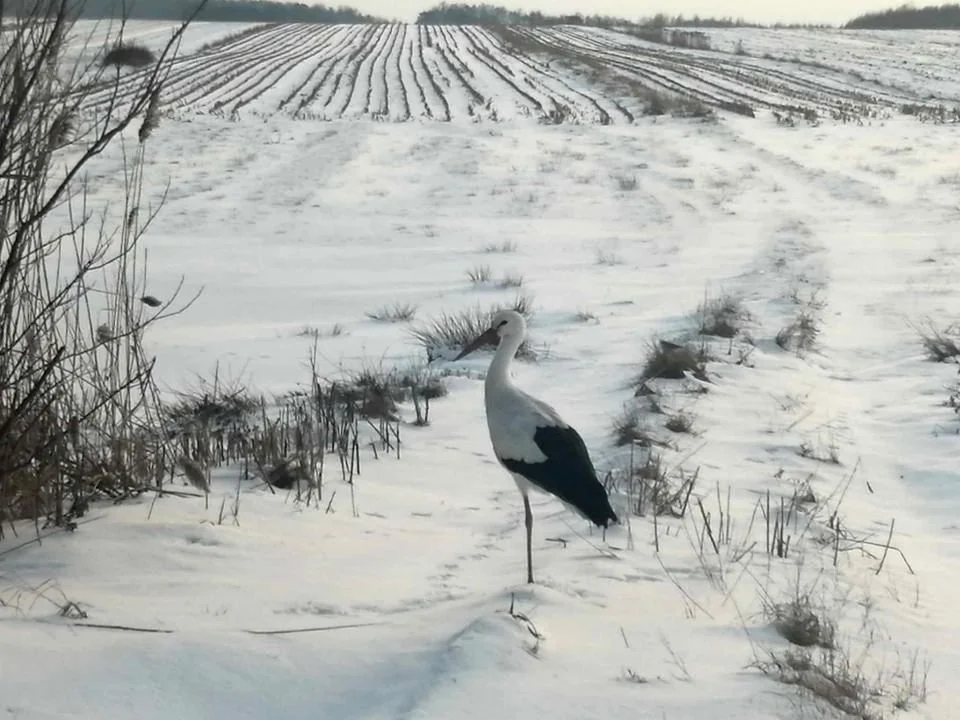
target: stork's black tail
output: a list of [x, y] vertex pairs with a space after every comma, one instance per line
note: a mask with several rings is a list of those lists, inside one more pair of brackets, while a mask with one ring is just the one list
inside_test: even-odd
[[540, 462], [526, 462], [503, 457], [498, 458], [508, 470], [522, 476], [541, 489], [557, 497], [595, 525], [606, 528], [612, 523], [619, 523], [618, 517], [611, 506], [606, 491], [597, 476], [584, 442], [573, 427], [543, 426], [535, 430], [534, 441], [547, 459]]

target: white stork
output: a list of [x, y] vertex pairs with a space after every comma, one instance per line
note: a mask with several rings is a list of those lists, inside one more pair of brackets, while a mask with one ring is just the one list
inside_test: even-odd
[[522, 315], [512, 310], [500, 310], [493, 317], [491, 327], [466, 346], [454, 360], [460, 359], [484, 346], [496, 345], [497, 349], [486, 376], [484, 396], [489, 432], [495, 455], [500, 463], [513, 477], [522, 495], [525, 513], [528, 582], [533, 584], [532, 557], [532, 514], [528, 497], [530, 489], [552, 494], [571, 509], [596, 525], [605, 528], [618, 519], [610, 504], [606, 491], [598, 479], [584, 442], [576, 430], [567, 424], [551, 406], [527, 394], [514, 385], [509, 376], [510, 364], [526, 335], [526, 324]]

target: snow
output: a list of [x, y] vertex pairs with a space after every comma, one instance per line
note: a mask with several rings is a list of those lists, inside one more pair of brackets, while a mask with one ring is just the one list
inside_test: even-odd
[[[704, 295], [739, 294], [750, 314], [751, 345], [714, 341], [706, 394], [681, 381], [662, 381], [664, 410], [692, 413], [696, 435], [670, 435], [665, 464], [700, 474], [695, 496], [714, 520], [729, 507], [731, 541], [714, 554], [694, 506], [683, 519], [629, 515], [622, 493], [613, 498], [626, 523], [602, 536], [551, 498], [533, 495], [535, 586], [526, 586], [522, 506], [512, 479], [493, 460], [483, 414], [481, 381], [488, 353], [451, 364], [450, 395], [433, 403], [430, 427], [402, 426], [402, 456], [364, 454], [352, 512], [349, 487], [330, 475], [319, 507], [270, 491], [232, 466], [216, 470], [211, 498], [150, 497], [93, 508], [74, 533], [44, 531], [41, 543], [26, 526], [0, 543], [0, 714], [12, 718], [491, 718], [804, 718], [813, 704], [752, 666], [788, 646], [763, 616], [763, 605], [806, 591], [838, 621], [838, 640], [886, 692], [879, 702], [889, 717], [945, 719], [955, 714], [960, 647], [960, 486], [957, 465], [958, 418], [945, 403], [957, 366], [925, 361], [914, 325], [955, 322], [957, 301], [955, 129], [897, 115], [856, 125], [780, 126], [764, 111], [755, 120], [724, 114], [714, 121], [639, 118], [634, 124], [541, 126], [528, 117], [502, 123], [321, 121], [270, 114], [224, 118], [185, 108], [163, 122], [147, 145], [147, 196], [155, 201], [170, 182], [166, 205], [146, 236], [151, 294], [166, 298], [183, 275], [185, 297], [203, 291], [190, 310], [155, 327], [148, 338], [163, 388], [172, 391], [219, 370], [269, 394], [305, 384], [311, 343], [300, 330], [318, 328], [321, 369], [331, 374], [371, 364], [403, 367], [424, 360], [406, 325], [377, 323], [364, 314], [397, 301], [418, 305], [417, 319], [512, 299], [518, 290], [472, 286], [465, 271], [486, 263], [497, 277], [519, 271], [536, 308], [530, 330], [541, 359], [515, 364], [517, 385], [551, 403], [584, 437], [601, 472], [625, 468], [628, 452], [611, 444], [611, 420], [630, 402], [648, 341], [689, 337]], [[764, 519], [750, 520], [769, 492], [775, 506], [806, 481], [823, 505], [806, 533], [802, 515], [786, 560], [766, 554]], [[799, 354], [778, 348], [775, 335], [805, 309], [816, 314], [820, 330], [815, 349]], [[915, 657], [930, 662], [928, 699], [898, 714], [891, 708]], [[100, 159], [89, 202], [117, 196], [117, 151]], [[852, 536], [879, 544], [835, 548], [815, 542], [832, 512]], [[68, 600], [84, 611], [86, 620], [58, 615]], [[894, 550], [880, 563], [892, 519]], [[515, 253], [483, 252], [513, 242]], [[424, 49], [431, 72], [439, 56]]]

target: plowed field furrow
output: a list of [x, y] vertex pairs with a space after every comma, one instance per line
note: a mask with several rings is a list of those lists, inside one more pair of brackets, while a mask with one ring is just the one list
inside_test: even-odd
[[325, 116], [332, 119], [342, 118], [349, 108], [353, 107], [353, 116], [359, 116], [363, 111], [366, 105], [369, 82], [369, 64], [377, 53], [382, 51], [383, 44], [390, 37], [390, 25], [383, 25], [378, 28], [375, 38], [365, 46], [361, 46], [352, 58], [341, 78], [340, 86], [328, 105], [324, 109]]
[[629, 62], [632, 56], [639, 56], [662, 67], [666, 59], [676, 71], [722, 88], [720, 77], [738, 87], [753, 86], [758, 90], [771, 92], [777, 97], [766, 101], [756, 97], [754, 101], [772, 105], [799, 100], [827, 106], [851, 103], [875, 104], [878, 98], [861, 90], [821, 77], [815, 79], [784, 71], [769, 64], [749, 59], [731, 60], [721, 54], [704, 51], [681, 51], [674, 48], [649, 48], [639, 44], [624, 44], [579, 28], [569, 28], [562, 31], [589, 52], [611, 53], [620, 59]]
[[[402, 37], [403, 25], [395, 23], [381, 53], [375, 56], [370, 66], [367, 103], [364, 113], [377, 118], [390, 118], [392, 112], [391, 108], [393, 104], [401, 105], [402, 101], [399, 96], [399, 88], [394, 88], [392, 94], [387, 80], [390, 69], [397, 62], [393, 56], [396, 51], [398, 42]], [[396, 118], [406, 119], [401, 112]]]
[[438, 71], [445, 79], [448, 89], [455, 85], [462, 89], [467, 96], [466, 113], [473, 117], [478, 109], [482, 109], [486, 99], [455, 65], [452, 51], [448, 48], [444, 38], [438, 30], [437, 26], [428, 26], [427, 32], [430, 39], [429, 43], [432, 47], [435, 64]]
[[276, 42], [244, 55], [237, 56], [227, 53], [204, 57], [208, 60], [203, 67], [196, 69], [186, 77], [179, 81], [167, 86], [167, 101], [172, 104], [191, 105], [196, 103], [203, 107], [218, 109], [223, 105], [222, 97], [230, 95], [231, 91], [244, 87], [249, 81], [248, 73], [253, 72], [260, 68], [269, 68], [278, 56], [294, 50], [298, 45], [310, 32], [310, 26], [287, 26], [293, 29], [284, 37], [278, 37]]
[[312, 103], [327, 96], [323, 92], [325, 85], [332, 80], [345, 64], [345, 58], [351, 48], [366, 42], [376, 30], [370, 26], [357, 26], [341, 26], [341, 30], [323, 51], [320, 62], [314, 70], [313, 74], [282, 103], [281, 107], [292, 106], [291, 114], [295, 117], [300, 117]]
[[408, 88], [407, 84], [410, 80], [404, 81], [404, 68], [408, 66], [409, 56], [407, 51], [408, 25], [401, 25], [397, 37], [395, 44], [392, 49], [387, 63], [385, 77], [388, 94], [397, 98], [393, 103], [392, 119], [401, 121], [408, 120], [412, 117], [410, 94], [416, 91], [412, 85]]
[[[461, 28], [458, 49], [460, 54], [466, 54], [472, 65], [491, 79], [491, 86], [500, 90], [489, 93], [496, 106], [502, 106], [495, 99], [510, 96], [522, 114], [534, 114], [540, 116], [556, 109], [556, 104], [548, 93], [535, 93], [533, 84], [525, 77], [517, 77], [500, 62], [490, 57], [483, 49], [479, 48], [470, 36]], [[528, 83], [532, 92], [523, 88], [524, 81]], [[506, 93], [502, 92], [503, 86], [507, 89]]]
[[565, 115], [573, 112], [578, 118], [609, 125], [615, 118], [620, 121], [632, 122], [633, 116], [612, 99], [596, 95], [576, 87], [559, 76], [551, 73], [541, 64], [505, 46], [501, 39], [485, 28], [465, 28], [478, 44], [486, 49], [490, 57], [498, 57], [505, 67], [512, 70], [516, 74], [522, 74], [531, 82], [542, 88], [544, 93], [550, 96], [554, 104]]
[[404, 96], [408, 104], [408, 109], [411, 117], [434, 118], [433, 112], [427, 100], [426, 93], [415, 65], [418, 47], [417, 43], [418, 35], [416, 28], [405, 27], [404, 36], [401, 43], [401, 49], [398, 58], [398, 68], [399, 80], [404, 90]]
[[433, 112], [427, 102], [427, 97], [414, 64], [414, 58], [417, 52], [416, 47], [417, 33], [416, 29], [404, 28], [403, 40], [401, 42], [397, 70], [400, 77], [400, 82], [404, 89], [404, 97], [407, 101], [407, 106], [411, 117], [433, 118]]
[[597, 43], [591, 38], [585, 40], [561, 31], [553, 35], [569, 48], [585, 56], [598, 59], [602, 62], [623, 72], [648, 85], [684, 96], [696, 98], [712, 104], [738, 102], [750, 104], [759, 102], [760, 98], [742, 89], [733, 89], [699, 76], [693, 76], [684, 70], [683, 63], [675, 63], [655, 57], [643, 56], [621, 50], [607, 49], [601, 43]]
[[464, 28], [465, 32], [470, 35], [478, 46], [485, 48], [491, 58], [496, 57], [506, 69], [514, 74], [518, 72], [511, 64], [525, 72], [544, 88], [545, 92], [550, 94], [555, 105], [561, 102], [569, 109], [585, 106], [584, 110], [588, 111], [592, 108], [595, 112], [595, 121], [605, 124], [613, 122], [613, 114], [619, 115], [619, 119], [632, 121], [632, 116], [614, 103], [611, 103], [611, 110], [605, 109], [597, 98], [573, 86], [558, 76], [548, 74], [543, 66], [520, 54], [513, 52], [486, 28]]
[[439, 104], [442, 110], [442, 115], [438, 115], [435, 110], [432, 115], [438, 117], [446, 121], [451, 121], [450, 105], [446, 96], [443, 92], [437, 78], [432, 70], [428, 68], [425, 52], [429, 39], [428, 28], [424, 26], [418, 26], [416, 47], [413, 56], [419, 69], [417, 73], [421, 79], [421, 85], [427, 97]]
[[282, 80], [290, 81], [288, 76], [293, 74], [298, 67], [308, 62], [316, 56], [317, 47], [322, 46], [337, 30], [333, 27], [316, 27], [312, 33], [296, 46], [297, 50], [289, 51], [286, 55], [277, 58], [272, 67], [268, 67], [263, 71], [258, 73], [249, 85], [237, 91], [231, 97], [225, 98], [221, 101], [224, 107], [233, 104], [232, 111], [236, 111], [248, 104], [258, 99]]
[[[217, 75], [215, 70], [227, 68], [227, 77], [224, 81], [235, 78], [269, 56], [270, 48], [282, 46], [288, 42], [292, 33], [305, 33], [307, 29], [300, 26], [285, 26], [275, 25], [266, 27], [262, 30], [201, 53], [173, 59], [164, 86], [164, 104], [169, 105], [184, 104], [214, 88], [205, 85], [207, 78]], [[135, 96], [138, 80], [151, 70], [145, 70], [124, 80], [124, 92], [116, 98], [121, 103]]]
[[325, 118], [339, 117], [341, 104], [347, 101], [352, 91], [358, 64], [362, 56], [369, 53], [385, 32], [385, 26], [372, 26], [357, 44], [346, 47], [343, 55], [337, 58], [325, 82], [320, 88], [316, 96], [303, 109], [304, 113], [316, 113]]

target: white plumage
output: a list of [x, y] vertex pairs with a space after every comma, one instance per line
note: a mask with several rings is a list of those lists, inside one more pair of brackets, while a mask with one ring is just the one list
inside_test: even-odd
[[498, 345], [486, 377], [484, 396], [488, 428], [495, 455], [502, 466], [511, 473], [523, 497], [527, 540], [528, 582], [533, 582], [532, 563], [532, 515], [527, 494], [531, 488], [554, 495], [568, 506], [598, 526], [604, 527], [617, 520], [606, 493], [596, 474], [584, 442], [576, 430], [568, 425], [550, 405], [518, 389], [509, 378], [510, 363], [526, 335], [526, 323], [520, 314], [511, 310], [502, 310], [494, 315], [491, 327], [463, 349], [457, 360], [486, 345]]

